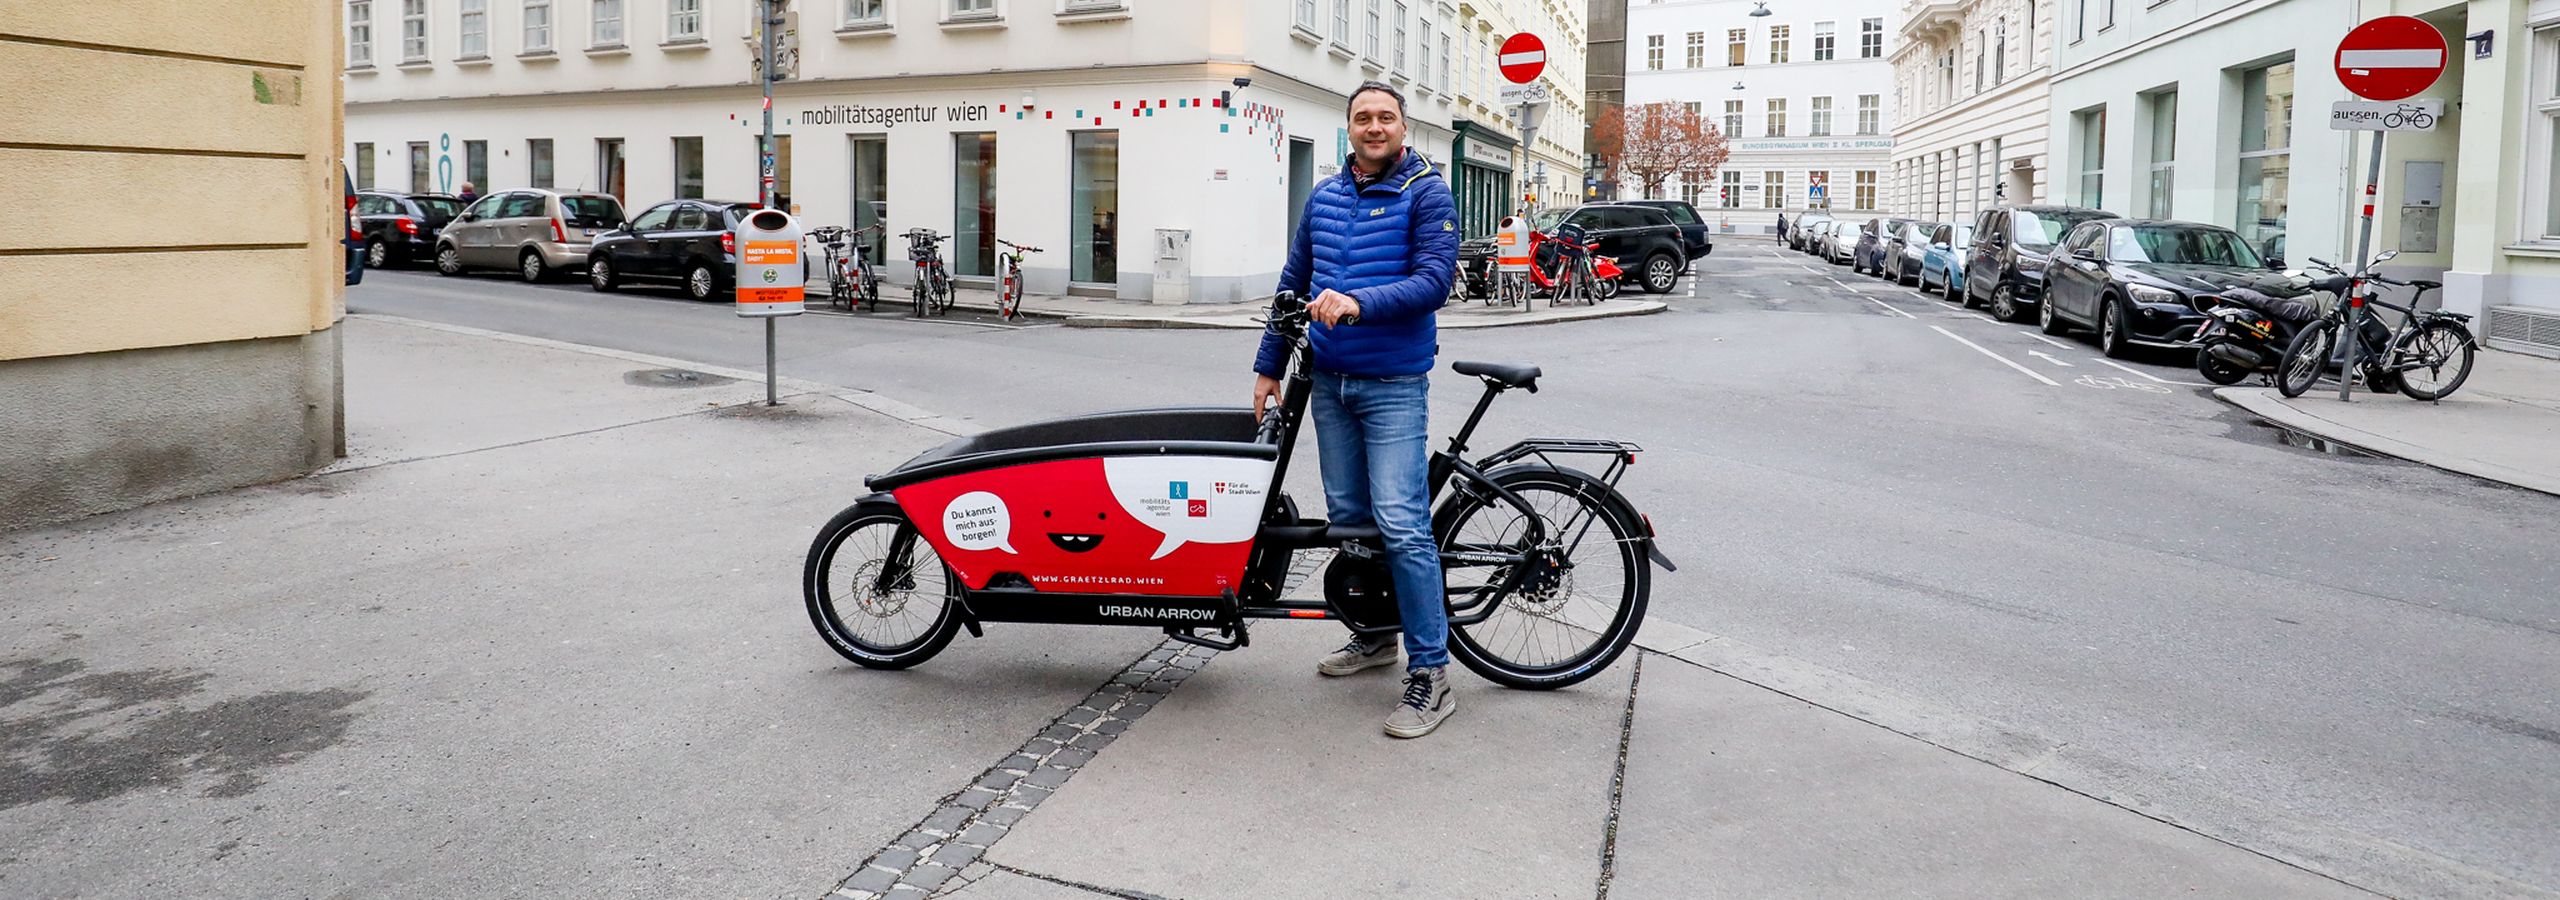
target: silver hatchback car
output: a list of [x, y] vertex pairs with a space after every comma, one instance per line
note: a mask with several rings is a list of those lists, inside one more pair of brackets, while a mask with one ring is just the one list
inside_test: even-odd
[[471, 269], [510, 269], [528, 282], [539, 282], [558, 271], [584, 268], [593, 237], [624, 225], [624, 211], [612, 195], [533, 189], [520, 189], [489, 194], [477, 200], [441, 231], [435, 258], [437, 270], [444, 275], [459, 275]]

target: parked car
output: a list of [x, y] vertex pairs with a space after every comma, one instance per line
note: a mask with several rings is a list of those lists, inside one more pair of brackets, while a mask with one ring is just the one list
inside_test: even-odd
[[1654, 208], [1609, 204], [1597, 204], [1544, 211], [1532, 218], [1533, 229], [1553, 235], [1558, 227], [1569, 224], [1578, 226], [1599, 243], [1599, 255], [1613, 257], [1627, 274], [1626, 279], [1648, 292], [1660, 294], [1673, 290], [1687, 266], [1683, 234], [1667, 213]]
[[1973, 304], [1966, 300], [1964, 277], [1969, 262], [1972, 245], [1973, 225], [1941, 223], [1930, 237], [1920, 270], [1918, 288], [1925, 293], [1932, 290], [1933, 281], [1947, 299]]
[[358, 198], [351, 175], [342, 163], [341, 169], [344, 200], [344, 210], [347, 217], [347, 227], [342, 236], [342, 242], [345, 252], [345, 265], [344, 284], [352, 286], [361, 283], [364, 268], [362, 250], [362, 228], [356, 212]]
[[2100, 210], [2065, 206], [2002, 206], [1983, 211], [1976, 219], [1974, 235], [1975, 247], [1963, 280], [1967, 306], [1977, 302], [1987, 303], [1993, 316], [2003, 322], [2021, 321], [2041, 299], [2049, 258], [2055, 245], [2073, 227], [2087, 221], [2110, 218], [2114, 215]]
[[1711, 254], [1713, 250], [1711, 229], [1690, 203], [1677, 200], [1655, 200], [1639, 199], [1615, 201], [1623, 205], [1643, 206], [1663, 210], [1681, 229], [1684, 240], [1684, 254], [1686, 259], [1693, 262]]
[[587, 277], [596, 291], [611, 291], [630, 282], [678, 283], [693, 300], [711, 300], [729, 288], [736, 263], [735, 231], [744, 218], [761, 207], [752, 201], [678, 200], [656, 204], [633, 217], [626, 225], [598, 236], [587, 253]]
[[2055, 335], [2074, 326], [2096, 329], [2101, 349], [2109, 356], [2125, 356], [2133, 346], [2185, 348], [2206, 317], [2192, 303], [2193, 296], [2244, 287], [2281, 298], [2302, 293], [2286, 274], [2272, 269], [2249, 243], [2229, 228], [2199, 223], [2155, 220], [2106, 219], [2083, 222], [2067, 233], [2047, 271], [2045, 302], [2040, 306], [2043, 331]]
[[1815, 252], [1812, 242], [1815, 227], [1824, 222], [1832, 221], [1831, 216], [1814, 213], [1808, 213], [1791, 223], [1791, 227], [1787, 235], [1787, 246], [1791, 249], [1810, 254]]
[[1836, 265], [1850, 264], [1854, 258], [1854, 248], [1864, 224], [1846, 220], [1836, 220], [1823, 223], [1818, 243], [1819, 255], [1826, 261]]
[[1862, 231], [1854, 248], [1852, 263], [1853, 271], [1869, 273], [1881, 278], [1885, 276], [1884, 263], [1892, 241], [1899, 232], [1914, 220], [1896, 217], [1882, 217], [1868, 221], [1868, 227]]
[[442, 275], [459, 275], [473, 268], [501, 268], [515, 270], [526, 282], [539, 282], [558, 270], [584, 269], [593, 238], [625, 224], [621, 204], [609, 194], [523, 189], [486, 195], [472, 204], [442, 230], [437, 243], [436, 268]]
[[464, 202], [458, 198], [443, 194], [367, 191], [358, 193], [357, 213], [362, 223], [365, 263], [372, 268], [389, 268], [432, 259], [441, 230], [462, 212]]
[[1916, 285], [1931, 237], [1944, 223], [1908, 221], [1893, 231], [1886, 245], [1883, 266], [1879, 269], [1882, 276], [1899, 284]]

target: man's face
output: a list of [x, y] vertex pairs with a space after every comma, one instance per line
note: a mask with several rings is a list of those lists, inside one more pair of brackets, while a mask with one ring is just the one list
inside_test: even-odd
[[1396, 160], [1405, 143], [1407, 127], [1394, 98], [1382, 91], [1369, 91], [1358, 96], [1351, 108], [1349, 129], [1355, 148], [1355, 155], [1366, 170], [1379, 171]]

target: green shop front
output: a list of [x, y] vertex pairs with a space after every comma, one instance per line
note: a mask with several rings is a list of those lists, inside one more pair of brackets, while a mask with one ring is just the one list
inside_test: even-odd
[[1454, 198], [1460, 213], [1463, 234], [1470, 238], [1486, 236], [1494, 233], [1503, 217], [1517, 210], [1520, 204], [1512, 185], [1518, 144], [1516, 140], [1465, 118], [1454, 121], [1456, 136], [1452, 151], [1453, 163], [1449, 176]]

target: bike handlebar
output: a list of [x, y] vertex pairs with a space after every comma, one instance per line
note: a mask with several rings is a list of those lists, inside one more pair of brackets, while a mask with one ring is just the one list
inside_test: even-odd
[[998, 243], [1015, 250], [1033, 253], [1039, 253], [1044, 252], [1041, 248], [1019, 244], [999, 239]]

